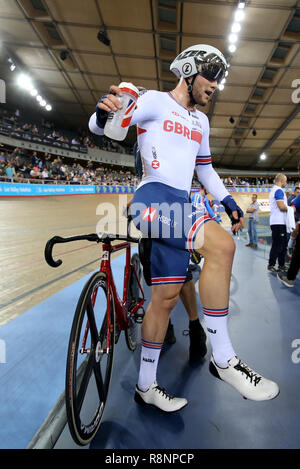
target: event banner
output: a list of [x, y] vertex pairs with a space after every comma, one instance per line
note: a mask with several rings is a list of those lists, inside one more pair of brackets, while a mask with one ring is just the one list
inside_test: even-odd
[[35, 196], [58, 195], [87, 194], [95, 193], [95, 186], [85, 185], [68, 185], [40, 184], [4, 183], [0, 183], [0, 196]]
[[[267, 193], [271, 191], [271, 188], [261, 187], [240, 187], [230, 186], [226, 186], [226, 189], [231, 193]], [[195, 192], [199, 191], [199, 187], [192, 187], [191, 192]]]
[[260, 212], [270, 212], [270, 203], [269, 199], [257, 199], [257, 201], [259, 205]]
[[267, 193], [271, 191], [271, 188], [261, 187], [227, 187], [227, 189], [229, 192], [238, 193]]
[[[90, 194], [123, 194], [134, 193], [137, 187], [131, 186], [99, 185], [76, 185], [72, 184], [68, 185], [60, 184], [38, 184], [32, 183], [28, 184], [18, 183], [4, 183], [0, 182], [0, 196], [36, 196], [59, 195]], [[271, 188], [259, 188], [249, 187], [245, 188], [235, 187], [228, 187], [228, 191], [234, 193], [265, 193], [270, 192]], [[195, 192], [199, 190], [199, 188], [194, 187], [191, 192]]]
[[37, 196], [64, 195], [87, 194], [105, 194], [132, 193], [136, 190], [133, 186], [104, 186], [84, 185], [42, 184], [33, 184], [11, 183], [4, 183], [0, 182], [0, 196]]

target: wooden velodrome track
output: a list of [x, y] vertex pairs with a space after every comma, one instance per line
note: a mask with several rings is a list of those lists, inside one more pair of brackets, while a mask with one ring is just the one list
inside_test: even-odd
[[[105, 222], [107, 212], [102, 215], [96, 214], [99, 203], [105, 208], [107, 203], [113, 204], [116, 210], [116, 231], [126, 233], [126, 218], [118, 215], [119, 195], [102, 195], [86, 195], [55, 197], [22, 197], [0, 198], [0, 326], [96, 269], [102, 250], [102, 245], [83, 241], [54, 246], [54, 259], [61, 258], [64, 262], [59, 268], [53, 269], [46, 264], [44, 257], [44, 250], [46, 242], [54, 235], [65, 236], [71, 236], [82, 234], [95, 233], [99, 228], [104, 231], [110, 231]], [[126, 205], [126, 196], [122, 195], [123, 200]], [[128, 202], [132, 196], [128, 194]]]
[[[114, 224], [108, 226], [106, 222], [116, 222], [116, 232], [126, 234], [126, 218], [121, 215], [122, 209], [131, 198], [131, 195], [96, 194], [98, 195], [51, 196], [47, 197], [20, 197], [0, 198], [0, 325], [4, 324], [25, 311], [53, 295], [62, 289], [74, 283], [97, 268], [102, 249], [101, 245], [85, 241], [54, 246], [54, 259], [61, 258], [64, 262], [59, 268], [53, 269], [46, 264], [44, 257], [44, 248], [48, 239], [55, 235], [64, 236], [93, 233], [97, 231], [114, 231]], [[252, 194], [236, 194], [234, 197], [243, 209], [247, 208]], [[109, 219], [106, 211], [106, 203], [113, 204], [112, 215]], [[259, 194], [260, 198], [268, 198], [268, 194]], [[225, 216], [223, 225], [227, 227], [227, 216]]]

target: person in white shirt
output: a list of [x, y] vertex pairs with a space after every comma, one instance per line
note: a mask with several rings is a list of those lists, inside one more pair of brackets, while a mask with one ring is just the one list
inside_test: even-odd
[[[268, 269], [269, 272], [274, 273], [285, 271], [285, 258], [287, 246], [286, 214], [288, 209], [287, 198], [283, 189], [287, 183], [287, 178], [284, 174], [280, 173], [275, 176], [274, 185], [271, 190], [269, 198], [270, 202], [270, 225], [272, 233], [272, 244], [269, 256]], [[278, 260], [278, 271], [276, 268], [276, 263]]]

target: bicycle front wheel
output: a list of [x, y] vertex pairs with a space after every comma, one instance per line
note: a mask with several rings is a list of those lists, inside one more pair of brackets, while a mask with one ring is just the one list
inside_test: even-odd
[[[80, 445], [87, 445], [93, 439], [99, 428], [103, 414], [108, 393], [113, 364], [115, 324], [115, 313], [112, 295], [109, 305], [107, 295], [107, 283], [106, 274], [97, 271], [88, 281], [82, 291], [76, 309], [71, 330], [67, 358], [65, 391], [66, 399], [66, 407], [68, 423], [71, 434], [75, 442]], [[108, 321], [108, 310], [110, 317]]]

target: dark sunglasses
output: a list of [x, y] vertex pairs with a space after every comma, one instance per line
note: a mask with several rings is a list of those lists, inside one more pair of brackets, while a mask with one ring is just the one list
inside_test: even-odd
[[219, 85], [225, 76], [226, 70], [226, 69], [225, 65], [221, 62], [201, 62], [197, 64], [198, 73], [203, 77], [209, 81], [214, 82], [212, 81], [216, 81]]

